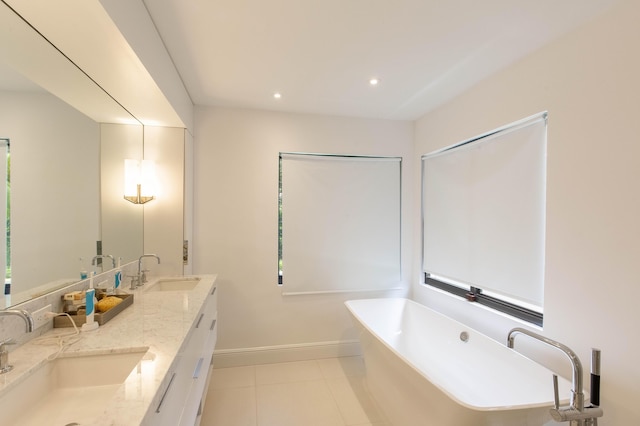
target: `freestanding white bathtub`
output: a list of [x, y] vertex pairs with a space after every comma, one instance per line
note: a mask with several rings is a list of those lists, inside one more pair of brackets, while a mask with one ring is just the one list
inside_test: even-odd
[[[553, 388], [551, 371], [473, 329], [415, 302], [405, 299], [368, 299], [347, 301], [346, 305], [361, 330], [360, 337], [366, 368], [369, 390], [394, 426], [540, 426], [551, 420], [549, 410], [553, 404]], [[571, 384], [560, 377], [560, 395], [569, 395]]]

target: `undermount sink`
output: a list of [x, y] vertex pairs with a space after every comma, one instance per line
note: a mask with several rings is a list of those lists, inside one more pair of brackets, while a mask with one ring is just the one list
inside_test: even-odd
[[102, 414], [106, 404], [115, 394], [117, 390], [126, 380], [141, 360], [146, 352], [137, 352], [65, 357], [55, 359], [46, 363], [40, 367], [24, 381], [20, 383], [0, 398], [0, 414], [6, 424], [26, 426], [37, 425], [64, 425], [77, 424], [81, 425], [92, 424]]
[[168, 279], [160, 279], [154, 284], [149, 287], [147, 291], [190, 291], [194, 289], [200, 282], [200, 278], [170, 278]]

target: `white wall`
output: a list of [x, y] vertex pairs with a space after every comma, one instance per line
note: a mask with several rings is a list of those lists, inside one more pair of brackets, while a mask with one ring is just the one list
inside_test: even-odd
[[[640, 100], [640, 58], [638, 54], [640, 2], [625, 1], [598, 20], [588, 24], [479, 84], [471, 90], [419, 120], [415, 125], [416, 141], [414, 160], [414, 198], [419, 199], [419, 155], [468, 138], [540, 111], [549, 110], [545, 317], [543, 334], [567, 344], [578, 353], [588, 374], [591, 347], [602, 348], [602, 404], [606, 414], [599, 424], [605, 426], [640, 424], [640, 414], [636, 405], [640, 390], [640, 343], [637, 338], [640, 322], [635, 293], [638, 288], [638, 271], [640, 231]], [[419, 241], [416, 237], [413, 287], [415, 299], [463, 321], [503, 342], [509, 328], [520, 324], [424, 287], [420, 284]], [[414, 225], [419, 227], [419, 210], [414, 211]], [[516, 342], [516, 347], [527, 339], [521, 336]]]
[[[412, 152], [412, 124], [408, 122], [344, 118], [247, 110], [239, 110], [196, 107], [195, 146], [194, 273], [218, 273], [220, 286], [220, 332], [217, 348], [221, 350], [274, 347], [346, 341], [356, 338], [342, 301], [352, 298], [371, 297], [370, 293], [340, 295], [282, 296], [277, 283], [277, 245], [278, 151], [290, 151], [403, 156], [403, 223], [410, 223], [410, 211], [415, 209], [410, 200], [413, 167], [409, 158]], [[403, 231], [403, 249], [402, 270], [407, 286], [411, 270], [409, 251], [411, 236], [408, 226]]]
[[194, 225], [193, 221], [194, 199], [194, 156], [193, 152], [194, 146], [194, 140], [193, 136], [187, 128], [184, 132], [184, 155], [185, 157], [184, 168], [184, 239], [188, 242], [187, 259], [186, 264], [183, 265], [183, 274], [188, 275], [193, 274], [193, 245]]

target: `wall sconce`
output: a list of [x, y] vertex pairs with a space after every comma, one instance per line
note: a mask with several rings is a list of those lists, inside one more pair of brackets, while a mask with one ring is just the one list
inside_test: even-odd
[[149, 160], [141, 160], [125, 159], [124, 199], [136, 204], [143, 204], [154, 199], [155, 189], [155, 165], [153, 161]]

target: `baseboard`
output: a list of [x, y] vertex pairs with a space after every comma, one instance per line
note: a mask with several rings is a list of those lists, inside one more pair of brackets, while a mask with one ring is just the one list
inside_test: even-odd
[[362, 354], [360, 345], [358, 340], [343, 341], [318, 342], [310, 343], [260, 347], [231, 349], [223, 349], [214, 351], [213, 362], [215, 368], [221, 368], [274, 363], [298, 361], [349, 356], [358, 356]]

